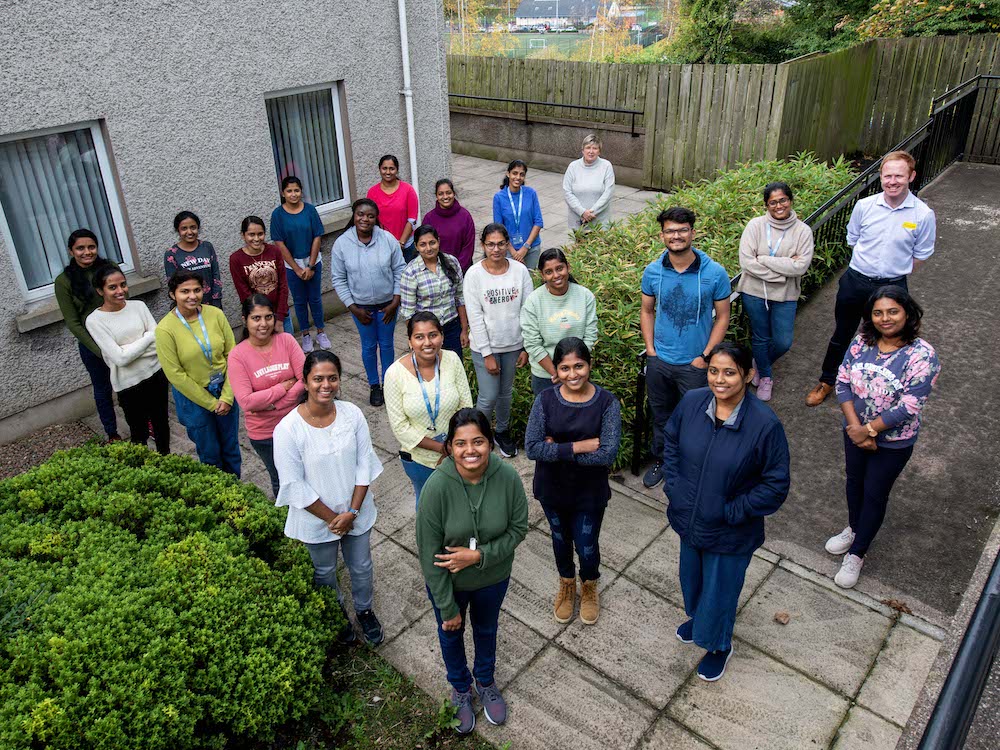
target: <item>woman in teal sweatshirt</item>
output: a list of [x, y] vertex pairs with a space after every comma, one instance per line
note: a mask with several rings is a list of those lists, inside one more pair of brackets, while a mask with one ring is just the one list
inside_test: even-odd
[[459, 723], [457, 730], [462, 734], [473, 731], [476, 716], [472, 706], [472, 678], [465, 655], [464, 636], [466, 612], [471, 616], [475, 657], [473, 669], [477, 693], [488, 721], [500, 725], [506, 720], [506, 705], [494, 681], [499, 612], [509, 583], [515, 549], [527, 533], [527, 499], [517, 470], [492, 454], [493, 435], [489, 419], [474, 408], [462, 408], [451, 418], [445, 444], [448, 455], [424, 485], [417, 514], [416, 531], [419, 559], [438, 624], [438, 635]]

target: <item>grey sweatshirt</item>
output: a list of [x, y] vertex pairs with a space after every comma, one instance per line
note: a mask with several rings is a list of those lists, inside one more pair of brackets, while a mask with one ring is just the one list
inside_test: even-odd
[[599, 157], [592, 165], [586, 166], [581, 157], [570, 164], [564, 176], [563, 187], [566, 202], [569, 209], [567, 223], [571, 229], [581, 226], [581, 216], [587, 209], [598, 215], [597, 219], [590, 224], [607, 222], [611, 217], [610, 205], [614, 194], [615, 178], [613, 167], [609, 161]]
[[[806, 273], [813, 256], [814, 242], [811, 228], [797, 218], [793, 211], [788, 219], [778, 222], [767, 214], [751, 219], [742, 235], [739, 250], [739, 259], [742, 273], [737, 287], [739, 292], [771, 301], [780, 302], [797, 300], [801, 292], [801, 277]], [[771, 224], [771, 244], [768, 248], [767, 227]]]

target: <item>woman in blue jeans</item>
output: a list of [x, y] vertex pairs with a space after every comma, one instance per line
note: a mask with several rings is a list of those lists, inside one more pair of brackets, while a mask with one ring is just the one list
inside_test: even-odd
[[808, 269], [813, 256], [814, 242], [811, 228], [798, 218], [793, 209], [793, 190], [784, 182], [771, 182], [762, 190], [766, 213], [751, 220], [743, 232], [739, 250], [741, 274], [737, 288], [750, 321], [754, 376], [753, 383], [757, 389], [756, 395], [762, 401], [770, 401], [773, 387], [772, 364], [791, 348], [797, 303], [801, 291], [801, 279]]
[[[313, 205], [304, 201], [302, 183], [298, 177], [288, 175], [281, 182], [281, 204], [271, 212], [271, 240], [280, 250], [284, 258], [289, 291], [292, 295], [296, 317], [302, 334], [302, 349], [307, 353], [313, 350], [313, 342], [310, 332], [310, 312], [316, 331], [316, 344], [322, 349], [329, 349], [332, 345], [326, 334], [322, 298], [322, 260], [320, 254], [320, 245], [324, 230], [319, 214]], [[291, 333], [290, 315], [285, 320], [285, 331]]]
[[591, 354], [584, 340], [567, 336], [556, 345], [552, 360], [559, 382], [558, 388], [547, 388], [535, 397], [526, 432], [525, 448], [528, 458], [536, 461], [533, 485], [534, 495], [541, 504], [549, 524], [560, 583], [554, 605], [554, 617], [558, 623], [567, 623], [572, 619], [576, 595], [576, 571], [573, 555], [574, 542], [579, 557], [581, 586], [580, 619], [586, 626], [595, 624], [599, 615], [598, 585], [600, 558], [599, 536], [604, 513], [611, 495], [608, 473], [617, 454], [621, 435], [620, 405], [615, 396], [590, 381]]
[[[331, 273], [334, 290], [351, 313], [361, 339], [362, 357], [370, 389], [370, 405], [381, 407], [384, 403], [382, 384], [386, 372], [395, 359], [393, 338], [398, 308], [401, 301], [400, 282], [405, 265], [398, 241], [378, 224], [379, 208], [373, 200], [362, 198], [352, 205], [352, 216], [341, 235], [334, 244], [331, 254]], [[381, 358], [381, 377], [378, 369]]]

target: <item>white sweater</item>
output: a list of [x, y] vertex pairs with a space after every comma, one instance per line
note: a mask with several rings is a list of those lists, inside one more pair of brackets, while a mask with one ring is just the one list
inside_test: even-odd
[[611, 162], [599, 157], [591, 166], [585, 165], [584, 160], [580, 158], [572, 162], [567, 169], [563, 182], [564, 197], [569, 208], [568, 223], [571, 229], [581, 226], [581, 217], [585, 210], [591, 210], [597, 217], [591, 224], [607, 222], [611, 217], [611, 201], [614, 195], [615, 177]]
[[156, 322], [143, 302], [129, 299], [122, 310], [115, 312], [106, 312], [96, 308], [85, 320], [86, 328], [101, 350], [102, 355], [110, 370], [110, 378], [114, 391], [119, 392], [134, 386], [147, 379], [161, 369], [155, 349], [155, 336]]
[[523, 346], [520, 323], [520, 310], [534, 288], [530, 273], [522, 263], [508, 258], [509, 267], [503, 275], [492, 275], [485, 268], [482, 261], [470, 267], [464, 281], [464, 299], [470, 327], [470, 348], [484, 357], [492, 354], [520, 350]]

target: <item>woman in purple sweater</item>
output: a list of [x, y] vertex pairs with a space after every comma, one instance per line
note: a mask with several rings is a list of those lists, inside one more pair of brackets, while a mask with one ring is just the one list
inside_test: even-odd
[[472, 263], [476, 237], [474, 221], [469, 211], [459, 204], [455, 191], [453, 182], [449, 179], [441, 179], [435, 183], [436, 206], [424, 216], [423, 223], [433, 226], [440, 236], [440, 250], [458, 259], [463, 273], [467, 272]]
[[846, 490], [849, 522], [844, 530], [827, 541], [825, 548], [831, 554], [844, 555], [842, 565], [834, 580], [839, 587], [850, 588], [856, 584], [868, 549], [883, 522], [892, 486], [910, 458], [919, 432], [921, 411], [939, 375], [940, 366], [934, 347], [919, 337], [922, 309], [901, 286], [882, 286], [874, 293], [866, 305], [859, 334], [851, 344], [838, 373], [836, 391], [845, 419]]

